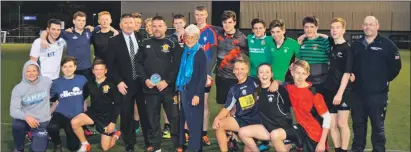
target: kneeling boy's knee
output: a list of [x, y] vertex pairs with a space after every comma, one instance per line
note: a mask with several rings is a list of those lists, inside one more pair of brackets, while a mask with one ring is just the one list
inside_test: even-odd
[[283, 134], [284, 134], [284, 131], [281, 129], [277, 129], [273, 131], [270, 133], [270, 138], [274, 140], [285, 140], [282, 138], [285, 138]]
[[110, 148], [108, 145], [101, 145], [103, 151], [108, 151]]

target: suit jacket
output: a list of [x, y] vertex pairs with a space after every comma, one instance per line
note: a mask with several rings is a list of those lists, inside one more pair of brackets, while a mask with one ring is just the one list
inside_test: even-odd
[[[121, 32], [116, 36], [110, 38], [108, 42], [107, 59], [106, 63], [108, 68], [108, 78], [111, 79], [117, 86], [120, 82], [124, 82], [128, 87], [128, 90], [141, 90], [141, 83], [138, 81], [139, 77], [135, 80], [133, 80], [132, 75], [132, 64], [134, 64], [137, 68], [136, 63], [137, 51], [134, 57], [134, 63], [131, 63], [131, 59], [129, 53], [129, 51], [122, 32]], [[135, 38], [137, 39], [138, 45], [140, 45], [139, 40], [138, 41], [139, 37], [135, 32]]]

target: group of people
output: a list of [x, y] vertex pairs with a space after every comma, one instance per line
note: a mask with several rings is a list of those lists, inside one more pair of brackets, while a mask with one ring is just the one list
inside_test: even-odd
[[[305, 33], [296, 40], [285, 36], [286, 30], [283, 20], [274, 20], [267, 26], [264, 20], [256, 18], [251, 21], [253, 34], [246, 36], [235, 28], [237, 17], [235, 12], [228, 10], [221, 15], [222, 28], [207, 24], [208, 11], [202, 5], [194, 9], [196, 24], [186, 25], [185, 17], [180, 14], [174, 15], [172, 23], [176, 30], [172, 35], [166, 35], [167, 27], [165, 18], [158, 16], [144, 20], [145, 32], [140, 32], [143, 20], [141, 15], [137, 13], [122, 15], [120, 21], [121, 32], [111, 27], [111, 17], [108, 11], [98, 13], [98, 27], [85, 26], [87, 16], [82, 12], [76, 12], [73, 17], [74, 28], [63, 30], [58, 19], [49, 20], [47, 29], [34, 41], [30, 53], [30, 60], [26, 62], [23, 68], [23, 80], [13, 89], [10, 107], [10, 113], [13, 119], [12, 123], [15, 151], [24, 151], [24, 137], [27, 131], [32, 133], [33, 139], [31, 151], [42, 152], [46, 150], [49, 137], [54, 145], [54, 151], [62, 152], [60, 129], [64, 129], [67, 139], [67, 148], [72, 151], [88, 152], [91, 148], [84, 133], [84, 126], [95, 125], [96, 129], [101, 135], [101, 148], [106, 151], [113, 147], [118, 139], [122, 137], [127, 152], [133, 151], [136, 143], [136, 133], [141, 126], [146, 152], [161, 152], [161, 138], [170, 138], [177, 152], [184, 151], [202, 151], [204, 145], [211, 145], [207, 136], [209, 113], [208, 95], [214, 82], [216, 89], [216, 101], [222, 108], [212, 123], [221, 152], [231, 151], [232, 147], [228, 144], [236, 140], [235, 135], [245, 144], [244, 150], [253, 152], [265, 150], [271, 146], [277, 151], [289, 151], [292, 144], [302, 151], [324, 151], [328, 149], [327, 136], [330, 131], [335, 151], [341, 152], [347, 151], [350, 138], [348, 120], [350, 109], [352, 113], [354, 136], [351, 151], [364, 151], [368, 116], [371, 120], [373, 151], [385, 152], [384, 120], [387, 106], [389, 82], [397, 76], [401, 68], [399, 50], [392, 41], [378, 34], [379, 24], [375, 17], [367, 16], [363, 23], [364, 36], [350, 45], [344, 38], [347, 23], [341, 18], [334, 18], [330, 24], [330, 36], [317, 33], [319, 22], [314, 16], [307, 16], [301, 21]], [[160, 123], [161, 114], [164, 116], [165, 126], [163, 132]], [[90, 45], [94, 45], [94, 61], [92, 62]], [[120, 116], [120, 130], [116, 129], [117, 116]], [[85, 101], [90, 96], [90, 107]], [[65, 48], [68, 56], [62, 57]], [[266, 35], [267, 28], [272, 36]], [[183, 146], [188, 140], [188, 147]], [[59, 76], [61, 68], [63, 75]]]

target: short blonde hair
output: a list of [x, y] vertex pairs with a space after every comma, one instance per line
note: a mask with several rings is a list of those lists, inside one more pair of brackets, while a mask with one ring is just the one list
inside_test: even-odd
[[189, 34], [194, 36], [198, 39], [200, 35], [200, 31], [198, 27], [196, 25], [192, 24], [191, 24], [187, 26], [184, 31], [184, 34]]
[[99, 18], [104, 15], [108, 15], [111, 16], [111, 14], [107, 11], [103, 11], [98, 13], [98, 18]]
[[339, 17], [337, 17], [331, 20], [331, 24], [337, 22], [341, 23], [342, 24], [342, 28], [345, 29], [346, 27], [346, 22], [343, 18]]
[[146, 18], [144, 21], [145, 25], [149, 22], [153, 21], [152, 20], [152, 18]]
[[294, 67], [293, 68], [294, 70], [297, 66], [303, 68], [306, 72], [310, 72], [310, 67], [308, 62], [304, 60], [296, 60], [298, 61], [294, 62]]

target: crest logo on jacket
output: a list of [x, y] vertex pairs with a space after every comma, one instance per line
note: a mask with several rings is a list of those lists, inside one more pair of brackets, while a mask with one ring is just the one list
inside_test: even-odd
[[168, 53], [169, 51], [169, 47], [171, 47], [167, 44], [165, 44], [162, 46], [162, 50], [161, 51], [165, 53]]
[[103, 93], [108, 93], [110, 88], [109, 85], [104, 85], [103, 88]]

